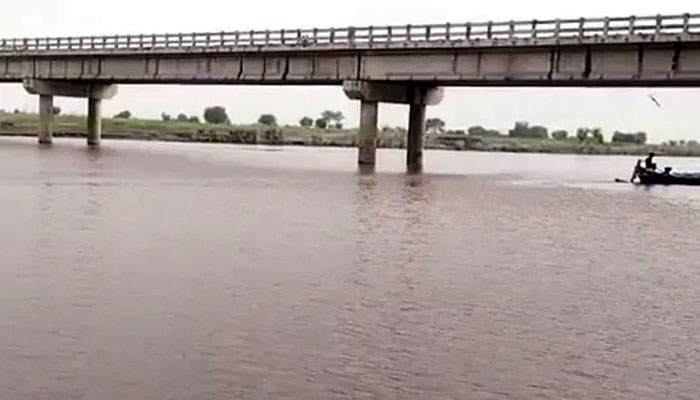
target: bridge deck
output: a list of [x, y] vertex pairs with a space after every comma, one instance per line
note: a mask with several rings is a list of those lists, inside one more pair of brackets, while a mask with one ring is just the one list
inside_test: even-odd
[[407, 25], [301, 29], [259, 30], [227, 32], [95, 36], [4, 39], [0, 40], [0, 56], [30, 55], [34, 56], [107, 54], [196, 53], [335, 51], [359, 49], [427, 49], [567, 45], [577, 45], [589, 43], [618, 43], [686, 41], [700, 41], [700, 14], [668, 15], [539, 20], [471, 23], [450, 23], [434, 25]]

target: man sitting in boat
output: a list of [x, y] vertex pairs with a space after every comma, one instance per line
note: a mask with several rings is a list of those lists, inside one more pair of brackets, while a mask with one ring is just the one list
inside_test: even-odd
[[655, 153], [654, 152], [650, 152], [648, 156], [645, 160], [645, 167], [647, 170], [651, 170], [655, 171], [657, 168], [657, 164], [653, 162], [653, 158], [655, 157]]

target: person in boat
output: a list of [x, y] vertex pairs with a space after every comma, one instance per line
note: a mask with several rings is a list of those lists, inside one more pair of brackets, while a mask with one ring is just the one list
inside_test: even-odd
[[651, 170], [655, 171], [657, 168], [657, 164], [653, 162], [654, 156], [655, 158], [655, 154], [654, 152], [650, 152], [648, 156], [645, 160], [645, 167], [647, 170]]

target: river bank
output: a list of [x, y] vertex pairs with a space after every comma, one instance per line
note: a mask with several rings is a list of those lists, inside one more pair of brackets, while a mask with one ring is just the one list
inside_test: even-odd
[[[213, 124], [184, 121], [170, 121], [134, 119], [104, 118], [103, 123], [103, 137], [110, 139], [147, 140], [183, 142], [315, 146], [352, 147], [357, 145], [357, 129], [322, 129], [293, 126], [270, 127], [261, 125]], [[662, 156], [700, 157], [700, 146], [660, 144], [647, 144], [643, 145], [629, 144], [582, 142], [573, 137], [564, 140], [515, 138], [505, 136], [485, 137], [460, 134], [427, 135], [425, 145], [429, 149], [496, 152], [618, 155], [643, 155], [653, 151]], [[0, 114], [0, 136], [34, 136], [38, 130], [40, 117], [36, 114]], [[86, 120], [85, 116], [61, 115], [55, 117], [54, 137], [86, 137]], [[381, 129], [378, 136], [378, 148], [406, 148], [406, 131], [399, 129]]]

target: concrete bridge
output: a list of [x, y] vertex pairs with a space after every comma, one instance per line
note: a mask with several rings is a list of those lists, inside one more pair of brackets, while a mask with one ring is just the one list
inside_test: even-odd
[[539, 20], [429, 25], [410, 25], [173, 34], [16, 39], [0, 40], [0, 82], [23, 82], [27, 91], [40, 96], [41, 127], [39, 134], [40, 143], [51, 143], [53, 95], [88, 98], [88, 144], [100, 144], [100, 103], [116, 94], [116, 84], [256, 84], [285, 85], [342, 85], [348, 97], [361, 101], [359, 160], [360, 164], [375, 164], [378, 102], [410, 104], [407, 163], [412, 170], [421, 168], [426, 106], [440, 103], [444, 86], [651, 86], [677, 87], [700, 86], [700, 14], [633, 17]]

